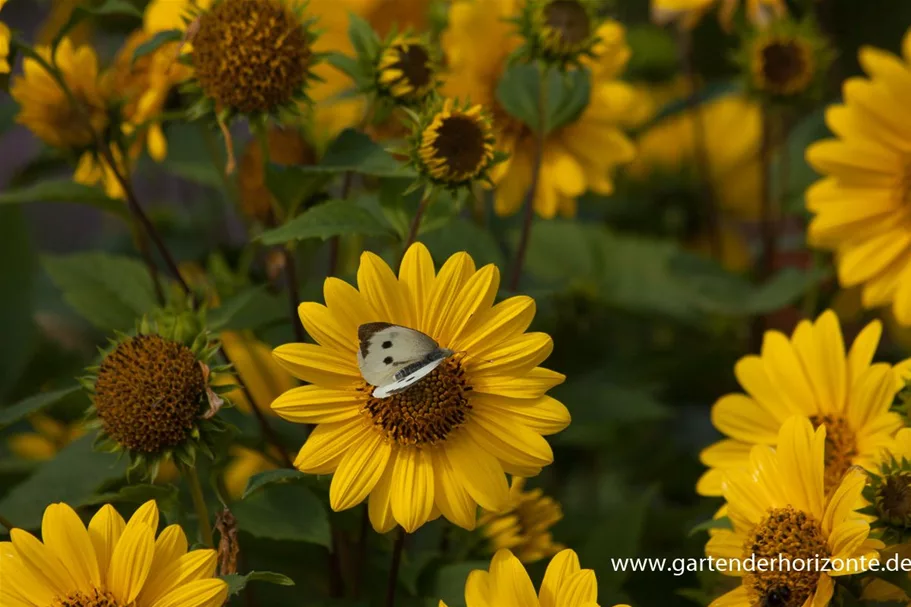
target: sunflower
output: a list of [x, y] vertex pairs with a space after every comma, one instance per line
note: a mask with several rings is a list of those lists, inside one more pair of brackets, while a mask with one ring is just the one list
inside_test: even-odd
[[522, 563], [530, 563], [553, 556], [562, 550], [563, 546], [553, 541], [550, 528], [564, 517], [559, 504], [552, 498], [543, 494], [542, 489], [524, 490], [525, 479], [516, 477], [512, 481], [509, 506], [503, 513], [483, 512], [478, 521], [482, 534], [487, 538], [490, 552], [494, 553], [501, 549], [510, 549]]
[[752, 448], [756, 445], [775, 445], [783, 422], [793, 415], [802, 415], [817, 427], [826, 426], [825, 489], [829, 490], [837, 485], [843, 474], [854, 464], [872, 470], [902, 424], [901, 416], [889, 410], [894, 398], [904, 383], [899, 374], [901, 367], [871, 363], [882, 332], [881, 322], [875, 320], [862, 330], [846, 354], [839, 322], [833, 311], [826, 311], [813, 323], [805, 319], [796, 328], [790, 339], [780, 332], [768, 330], [764, 337], [761, 354], [743, 357], [735, 366], [735, 374], [745, 392], [725, 395], [715, 403], [712, 410], [712, 424], [728, 437], [705, 449], [700, 455], [700, 460], [710, 468], [697, 483], [697, 492], [703, 495], [721, 495], [724, 473], [734, 469], [743, 469], [748, 465]]
[[[691, 29], [701, 20], [702, 16], [716, 4], [719, 0], [651, 0], [651, 7], [652, 17], [655, 22], [662, 25], [672, 22], [679, 22], [685, 29]], [[775, 20], [780, 19], [787, 15], [787, 6], [784, 0], [746, 0], [746, 11], [748, 19], [754, 26], [765, 27]], [[721, 8], [719, 12], [719, 21], [727, 31], [732, 28], [733, 17], [740, 0], [720, 0]]]
[[259, 451], [238, 445], [232, 445], [229, 450], [230, 460], [223, 471], [223, 480], [226, 492], [233, 499], [240, 499], [244, 492], [251, 477], [262, 472], [279, 468], [277, 462], [277, 453], [271, 457]]
[[33, 431], [14, 434], [8, 440], [9, 449], [21, 459], [40, 461], [52, 459], [57, 453], [61, 449], [84, 433], [84, 429], [80, 423], [66, 424], [44, 414], [35, 414], [28, 419]]
[[376, 68], [377, 90], [401, 103], [408, 105], [420, 104], [437, 86], [436, 72], [438, 68], [427, 40], [422, 37], [401, 34], [397, 36], [387, 43], [379, 56]]
[[[582, 62], [591, 69], [592, 88], [589, 103], [575, 120], [549, 133], [544, 140], [543, 158], [534, 205], [536, 212], [542, 217], [551, 218], [558, 214], [570, 216], [575, 214], [577, 197], [590, 190], [600, 194], [610, 194], [613, 189], [611, 174], [614, 168], [634, 159], [634, 147], [619, 127], [635, 110], [633, 89], [617, 80], [630, 54], [622, 25], [608, 20], [597, 31], [598, 42], [592, 49], [593, 58]], [[457, 0], [451, 6], [448, 26], [441, 37], [449, 71], [445, 77], [444, 94], [484, 105], [492, 111], [498, 142], [497, 148], [510, 155], [510, 159], [498, 166], [491, 174], [496, 187], [495, 210], [499, 215], [511, 215], [520, 209], [531, 182], [532, 168], [535, 161], [535, 136], [528, 126], [509, 116], [496, 100], [496, 90], [510, 56], [523, 42], [508, 19], [516, 17], [521, 6], [519, 0], [502, 0], [492, 3]]]
[[[832, 598], [834, 583], [831, 576], [861, 572], [879, 557], [877, 551], [883, 543], [869, 538], [869, 523], [856, 509], [862, 502], [862, 492], [867, 475], [853, 467], [827, 493], [824, 464], [827, 448], [827, 429], [821, 426], [815, 430], [805, 417], [793, 416], [782, 424], [776, 439], [777, 451], [766, 445], [753, 446], [747, 469], [728, 470], [722, 487], [733, 529], [719, 529], [709, 538], [705, 554], [730, 564], [724, 573], [741, 576], [741, 586], [714, 600], [710, 607], [777, 605], [784, 607], [823, 606]], [[754, 554], [756, 560], [786, 558], [792, 563], [800, 558], [803, 566], [790, 568], [748, 567], [743, 563]], [[816, 558], [830, 558], [842, 565], [826, 574], [813, 564]]]
[[[52, 76], [34, 59], [26, 58], [23, 63], [23, 75], [14, 77], [9, 91], [21, 108], [15, 120], [24, 125], [40, 139], [50, 146], [66, 150], [77, 150], [93, 144], [97, 134], [102, 133], [108, 123], [106, 104], [99, 83], [98, 61], [94, 50], [87, 45], [76, 48], [69, 39], [63, 38], [56, 50], [54, 62], [75, 98], [81, 104], [83, 112], [77, 110]], [[51, 63], [51, 51], [49, 47], [41, 46], [34, 49], [46, 62]], [[89, 118], [88, 124], [85, 115]]]
[[[9, 27], [4, 23], [0, 21], [0, 74], [10, 72], [10, 66], [7, 58], [9, 54], [10, 39], [11, 39]], [[0, 9], [1, 11], [7, 0], [0, 0]]]
[[[302, 323], [318, 345], [301, 343], [281, 345], [273, 353], [280, 364], [309, 385], [286, 392], [271, 405], [278, 415], [293, 422], [317, 424], [294, 463], [302, 472], [333, 475], [329, 503], [335, 511], [349, 509], [369, 497], [369, 517], [376, 531], [387, 532], [398, 523], [409, 533], [440, 514], [465, 529], [475, 528], [477, 506], [500, 512], [510, 505], [506, 474], [533, 476], [552, 461], [552, 450], [543, 436], [561, 431], [571, 421], [567, 408], [544, 392], [563, 381], [563, 375], [537, 366], [552, 352], [552, 339], [544, 333], [525, 333], [536, 311], [533, 299], [520, 295], [492, 305], [499, 286], [499, 271], [492, 264], [476, 270], [473, 260], [464, 252], [451, 256], [437, 274], [428, 250], [420, 243], [408, 248], [398, 278], [380, 257], [365, 251], [357, 274], [358, 290], [337, 278], [327, 278], [323, 289], [327, 305], [304, 303], [298, 308]], [[427, 378], [410, 389], [387, 398], [374, 398], [357, 365], [358, 326], [372, 322], [389, 322], [416, 329], [457, 353], [443, 361]]]
[[911, 121], [904, 110], [911, 98], [911, 33], [910, 29], [903, 41], [903, 60], [883, 51], [868, 47], [860, 49], [859, 60], [869, 78], [849, 78], [844, 85], [844, 103], [829, 108], [826, 113], [826, 123], [837, 137], [810, 145], [806, 153], [807, 161], [824, 177], [807, 190], [806, 204], [813, 217], [808, 228], [808, 240], [812, 246], [834, 251], [840, 285], [844, 287], [862, 285], [862, 303], [868, 308], [891, 304], [896, 320], [903, 325], [911, 325], [911, 230], [906, 226], [911, 210], [911, 155], [907, 145], [911, 132]]
[[[536, 595], [533, 584], [520, 560], [507, 549], [500, 549], [493, 557], [488, 571], [474, 570], [469, 574], [465, 588], [465, 602], [468, 607], [486, 607], [490, 605], [501, 607], [597, 607], [597, 580], [594, 570], [581, 568], [577, 554], [572, 549], [566, 549], [558, 553], [549, 563], [539, 591]], [[444, 602], [440, 601], [440, 607], [446, 607]]]
[[178, 525], [167, 526], [156, 539], [159, 517], [155, 501], [149, 501], [139, 508], [127, 524], [111, 505], [103, 506], [86, 527], [72, 508], [64, 503], [51, 504], [45, 511], [42, 522], [43, 543], [24, 530], [12, 528], [9, 542], [0, 543], [4, 582], [0, 587], [0, 604], [21, 606], [34, 605], [56, 605], [90, 607], [220, 607], [227, 598], [227, 583], [215, 577], [217, 558], [215, 550], [188, 550], [187, 537]]

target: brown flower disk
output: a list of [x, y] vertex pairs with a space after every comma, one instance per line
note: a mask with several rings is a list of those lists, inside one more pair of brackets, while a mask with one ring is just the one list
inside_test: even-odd
[[102, 362], [95, 387], [95, 406], [106, 433], [115, 441], [126, 449], [148, 453], [156, 453], [183, 442], [199, 414], [201, 401], [206, 391], [202, 368], [193, 352], [182, 344], [154, 335], [139, 335], [118, 345]]

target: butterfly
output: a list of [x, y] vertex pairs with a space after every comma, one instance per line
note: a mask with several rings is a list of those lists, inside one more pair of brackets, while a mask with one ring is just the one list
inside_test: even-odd
[[364, 323], [358, 327], [359, 350], [357, 355], [359, 368], [364, 379], [374, 387], [373, 396], [377, 398], [384, 398], [404, 391], [429, 374], [447, 358], [455, 353], [452, 349], [442, 348], [430, 337], [419, 331], [402, 326], [383, 322]]

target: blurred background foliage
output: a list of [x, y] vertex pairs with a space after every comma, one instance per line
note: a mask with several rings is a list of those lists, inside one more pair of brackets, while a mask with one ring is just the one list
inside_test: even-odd
[[[692, 35], [695, 72], [705, 85], [697, 99], [706, 122], [706, 146], [722, 211], [721, 254], [713, 250], [688, 123], [693, 103], [685, 101], [674, 31], [650, 24], [647, 0], [615, 0], [604, 10], [625, 24], [632, 53], [624, 78], [641, 92], [642, 119], [630, 126], [641, 152], [635, 163], [620, 172], [613, 196], [583, 195], [576, 219], [535, 220], [522, 290], [536, 297], [539, 310], [533, 329], [552, 334], [556, 346], [547, 366], [567, 375], [567, 382], [552, 393], [572, 411], [573, 425], [552, 439], [556, 462], [530, 483], [561, 503], [564, 515], [553, 534], [598, 573], [601, 604], [666, 605], [705, 603], [725, 581], [708, 575], [613, 571], [610, 559], [623, 556], [701, 557], [706, 535], [690, 531], [711, 516], [721, 502], [697, 497], [693, 487], [703, 469], [696, 454], [718, 437], [709, 420], [710, 404], [736, 387], [732, 369], [739, 356], [756, 351], [755, 322], [789, 331], [797, 320], [832, 305], [851, 331], [874, 313], [862, 313], [855, 294], [836, 290], [828, 258], [805, 248], [803, 192], [816, 176], [803, 159], [806, 145], [827, 135], [823, 103], [795, 117], [788, 138], [775, 149], [776, 192], [780, 192], [779, 248], [768, 280], [758, 282], [758, 144], [761, 116], [736, 97], [738, 71], [728, 59], [736, 42], [712, 17], [703, 19]], [[125, 485], [125, 462], [91, 449], [92, 439], [74, 429], [88, 403], [84, 393], [68, 387], [97, 356], [96, 348], [115, 329], [125, 330], [156, 305], [151, 282], [137, 257], [121, 203], [70, 182], [66, 160], [13, 122], [18, 107], [7, 94], [0, 99], [0, 335], [0, 512], [21, 527], [35, 528], [43, 506], [55, 500], [89, 508], [105, 499], [128, 505], [156, 496], [165, 516], [194, 528], [187, 497], [168, 485]], [[257, 338], [270, 345], [295, 341], [270, 248], [250, 239], [243, 212], [233, 203], [248, 190], [324, 189], [318, 173], [274, 172], [247, 183], [223, 175], [224, 149], [198, 124], [168, 124], [169, 155], [160, 165], [144, 159], [135, 174], [136, 189], [178, 260], [209, 270], [221, 299], [212, 316], [215, 328]], [[245, 570], [269, 570], [293, 577], [297, 587], [263, 586], [254, 589], [259, 604], [308, 604], [341, 574], [328, 570], [326, 555], [331, 542], [326, 503], [327, 479], [303, 479], [286, 469], [286, 480], [235, 505]], [[336, 162], [358, 162], [359, 180], [373, 188], [357, 200], [359, 213], [330, 208], [289, 229], [301, 241], [296, 251], [301, 300], [320, 300], [330, 252], [325, 238], [341, 234], [340, 275], [351, 281], [360, 249], [373, 250], [391, 260], [417, 206], [417, 195], [400, 199], [401, 181], [388, 177], [383, 157], [351, 159], [341, 151]], [[464, 576], [487, 559], [477, 535], [449, 530], [437, 521], [421, 531], [409, 545], [400, 580], [402, 602], [463, 604]], [[821, 0], [814, 5], [822, 28], [837, 50], [825, 101], [838, 100], [841, 80], [858, 72], [857, 49], [867, 43], [896, 53], [911, 18], [911, 3], [901, 0]], [[467, 250], [479, 264], [494, 262], [505, 272], [513, 260], [522, 217], [496, 218], [487, 206], [442, 199], [429, 212], [421, 237], [439, 263], [455, 251]], [[2, 18], [30, 39], [45, 40], [72, 8], [73, 1], [9, 1]], [[104, 61], [139, 23], [135, 17], [115, 15], [83, 22], [71, 35], [94, 44]], [[384, 585], [391, 539], [373, 535], [364, 588]], [[360, 509], [336, 515], [342, 559], [354, 564]], [[400, 9], [419, 26], [440, 28], [446, 10], [435, 2], [408, 2]], [[253, 418], [234, 408], [226, 416], [242, 430], [237, 444], [256, 449], [262, 441]], [[908, 353], [909, 335], [896, 329], [884, 342], [885, 359], [897, 360]], [[275, 418], [271, 421], [290, 446], [302, 443], [301, 428]], [[241, 160], [256, 152], [240, 129], [235, 141]], [[293, 154], [283, 163], [297, 165], [313, 161]], [[262, 240], [267, 244], [285, 242], [280, 232]], [[230, 463], [216, 460], [213, 473]]]

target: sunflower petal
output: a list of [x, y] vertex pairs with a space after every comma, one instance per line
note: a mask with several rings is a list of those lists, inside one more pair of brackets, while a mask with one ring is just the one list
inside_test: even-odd
[[512, 377], [496, 375], [472, 378], [472, 387], [474, 392], [501, 396], [509, 398], [524, 399], [540, 398], [549, 390], [565, 381], [565, 375], [541, 367], [537, 367], [519, 377]]
[[339, 463], [352, 444], [371, 429], [367, 428], [360, 417], [343, 422], [325, 423], [318, 424], [311, 433], [295, 458], [294, 465], [303, 472], [311, 474], [328, 474], [334, 472]]
[[553, 345], [551, 337], [543, 333], [529, 333], [505, 341], [484, 354], [485, 358], [473, 357], [467, 359], [469, 370], [474, 378], [492, 375], [524, 375], [544, 361], [552, 353]]
[[358, 369], [356, 359], [353, 353], [349, 356], [332, 349], [312, 344], [298, 343], [289, 343], [278, 347], [273, 351], [273, 355], [278, 364], [296, 377], [310, 383], [337, 389], [351, 389], [363, 385], [363, 379]]
[[126, 523], [117, 511], [109, 504], [105, 504], [92, 518], [88, 527], [88, 533], [95, 550], [102, 582], [106, 582], [111, 555], [125, 528]]
[[489, 308], [481, 310], [477, 317], [471, 319], [459, 339], [453, 342], [453, 349], [464, 350], [476, 355], [482, 355], [505, 341], [522, 335], [532, 322], [536, 311], [536, 304], [532, 298], [525, 296], [516, 296], [505, 300]]
[[83, 523], [70, 506], [60, 503], [49, 505], [45, 510], [42, 523], [42, 535], [45, 546], [57, 555], [61, 562], [66, 563], [81, 592], [88, 592], [101, 584], [98, 562], [90, 537]]
[[199, 549], [184, 554], [178, 558], [165, 564], [150, 574], [139, 596], [138, 604], [153, 604], [176, 589], [190, 582], [211, 578], [215, 575], [217, 563], [217, 554], [215, 550], [207, 549]]
[[468, 434], [457, 431], [447, 439], [443, 445], [445, 455], [454, 473], [455, 480], [461, 484], [473, 499], [484, 509], [494, 512], [501, 512], [507, 507], [509, 498], [509, 489], [503, 468], [496, 458], [479, 447]]
[[526, 607], [538, 605], [538, 598], [535, 593], [532, 583], [523, 565], [509, 550], [501, 549], [492, 558], [489, 571], [489, 581], [493, 603], [499, 607]]
[[391, 493], [392, 485], [393, 465], [387, 464], [382, 476], [370, 494], [368, 500], [368, 514], [372, 525], [378, 533], [386, 533], [396, 526], [396, 521], [393, 515], [391, 505]]
[[399, 279], [414, 310], [414, 328], [426, 332], [430, 330], [425, 322], [435, 275], [434, 263], [429, 251], [422, 243], [415, 243], [408, 248], [403, 258], [399, 274]]
[[397, 522], [409, 533], [413, 533], [428, 520], [434, 503], [434, 472], [433, 463], [430, 453], [424, 449], [405, 447], [398, 450], [393, 467], [391, 502], [393, 514]]
[[155, 602], [149, 607], [221, 607], [226, 601], [228, 594], [228, 586], [224, 581], [217, 578], [193, 581], [175, 589]]
[[465, 529], [473, 530], [477, 522], [477, 505], [465, 488], [457, 481], [448, 459], [440, 449], [432, 449], [431, 454], [433, 459], [434, 477], [434, 502], [444, 516], [453, 523]]
[[311, 423], [318, 424], [345, 421], [357, 416], [367, 397], [366, 393], [352, 390], [341, 390], [312, 385], [308, 385], [291, 389], [285, 392], [272, 403], [272, 408], [280, 417], [296, 423]]
[[364, 252], [361, 256], [357, 277], [358, 288], [377, 316], [371, 321], [384, 321], [408, 327], [413, 326], [411, 315], [412, 310], [406, 297], [403, 287], [385, 261], [375, 254], [370, 252]]
[[10, 530], [11, 541], [20, 560], [32, 575], [59, 596], [64, 596], [79, 587], [69, 570], [59, 559], [53, 551], [27, 532], [15, 528]]
[[0, 542], [0, 569], [3, 573], [4, 582], [1, 589], [9, 594], [28, 598], [27, 607], [50, 605], [55, 601], [56, 592], [54, 588], [47, 583], [41, 571], [34, 571], [21, 559], [12, 542]]
[[469, 573], [465, 587], [465, 597], [466, 607], [493, 607], [491, 592], [490, 583], [490, 575], [487, 571], [479, 570], [474, 570]]
[[129, 523], [117, 544], [112, 555], [108, 573], [108, 588], [121, 604], [128, 604], [135, 600], [142, 588], [149, 574], [154, 556], [154, 532], [146, 526], [138, 525], [131, 528]]
[[572, 576], [581, 571], [578, 555], [571, 549], [564, 549], [552, 558], [547, 567], [540, 589], [539, 598], [541, 607], [556, 607], [562, 585]]
[[367, 430], [359, 440], [348, 446], [348, 450], [339, 463], [332, 480], [330, 488], [330, 503], [334, 511], [346, 510], [362, 502], [374, 488], [383, 474], [392, 452], [392, 446], [380, 432]]
[[478, 409], [484, 409], [496, 413], [498, 417], [514, 419], [534, 432], [546, 436], [558, 433], [566, 428], [572, 420], [568, 410], [562, 403], [551, 397], [545, 396], [534, 399], [518, 399], [475, 393], [471, 399], [472, 406]]

